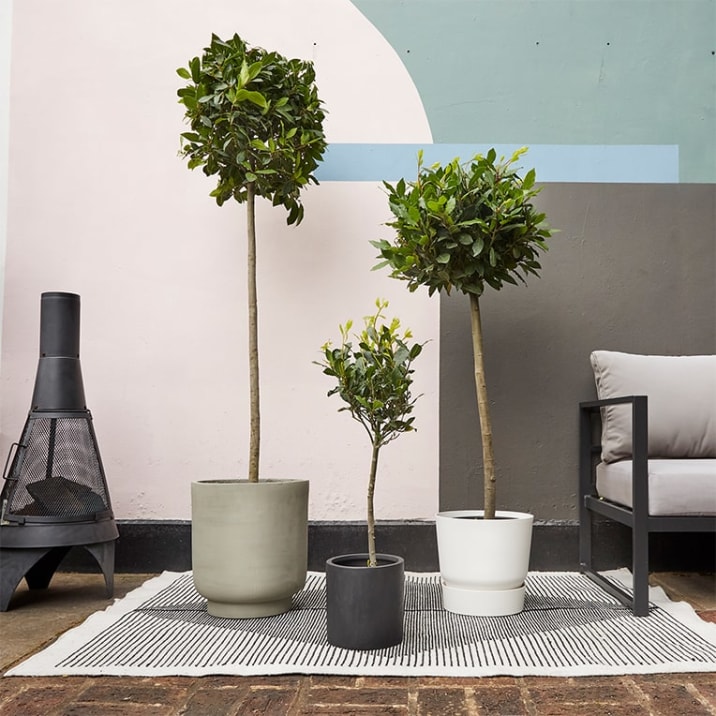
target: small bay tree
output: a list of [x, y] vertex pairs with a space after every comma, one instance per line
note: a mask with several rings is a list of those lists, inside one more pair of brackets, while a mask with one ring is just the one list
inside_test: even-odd
[[250, 404], [249, 482], [258, 482], [260, 443], [260, 418], [255, 198], [261, 197], [286, 208], [288, 225], [301, 223], [304, 212], [300, 192], [311, 183], [317, 183], [314, 174], [326, 148], [323, 122], [325, 115], [316, 87], [314, 66], [308, 61], [287, 58], [278, 53], [250, 46], [236, 34], [226, 42], [214, 34], [201, 57], [195, 57], [176, 73], [189, 83], [178, 90], [179, 101], [184, 107], [190, 130], [181, 134], [181, 155], [186, 158], [190, 169], [200, 167], [207, 176], [217, 176], [217, 185], [211, 193], [219, 206], [230, 200], [247, 204], [247, 244]]
[[410, 182], [401, 179], [394, 185], [384, 182], [394, 219], [386, 224], [395, 229], [394, 241], [380, 240], [371, 242], [379, 250], [382, 261], [376, 268], [389, 265], [393, 277], [407, 281], [409, 290], [414, 291], [421, 286], [427, 287], [429, 295], [443, 291], [448, 294], [454, 289], [469, 296], [475, 384], [482, 443], [484, 482], [484, 519], [494, 519], [496, 510], [495, 469], [491, 420], [484, 369], [483, 338], [479, 299], [486, 288], [501, 289], [505, 283], [517, 284], [540, 270], [539, 252], [547, 249], [546, 241], [553, 233], [545, 222], [545, 215], [534, 206], [533, 199], [541, 190], [535, 186], [534, 168], [520, 178], [515, 165], [527, 148], [522, 148], [514, 153], [509, 160], [498, 159], [494, 149], [463, 164], [457, 158], [444, 165], [424, 166], [419, 152], [417, 180]]
[[341, 344], [335, 348], [329, 341], [322, 348], [324, 359], [316, 364], [323, 368], [323, 372], [336, 380], [337, 385], [328, 392], [328, 396], [337, 395], [347, 404], [338, 411], [346, 411], [363, 426], [369, 437], [372, 447], [367, 494], [367, 525], [369, 566], [376, 567], [374, 496], [380, 449], [403, 433], [414, 430], [412, 412], [418, 397], [411, 394], [413, 362], [421, 353], [424, 344], [417, 343], [409, 344], [412, 335], [409, 330], [401, 331], [398, 317], [386, 322], [383, 314], [389, 302], [377, 299], [375, 314], [364, 318], [364, 330], [353, 336], [355, 344], [351, 339], [352, 320], [340, 326]]

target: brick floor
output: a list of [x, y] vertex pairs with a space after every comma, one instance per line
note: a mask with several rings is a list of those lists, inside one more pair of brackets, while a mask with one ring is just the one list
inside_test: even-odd
[[563, 678], [501, 677], [480, 679], [424, 678], [355, 678], [320, 676], [182, 678], [86, 677], [42, 678], [9, 677], [3, 680], [0, 707], [1, 716], [98, 716], [120, 714], [143, 716], [246, 716], [250, 715], [301, 716], [309, 714], [340, 714], [344, 716], [380, 714], [401, 714], [407, 716], [637, 716], [716, 716], [716, 676], [712, 674], [662, 674], [643, 676]]

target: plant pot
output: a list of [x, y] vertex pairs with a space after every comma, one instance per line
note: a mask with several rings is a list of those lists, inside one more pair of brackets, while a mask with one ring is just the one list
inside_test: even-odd
[[213, 480], [192, 483], [192, 564], [194, 584], [198, 592], [207, 599], [207, 611], [213, 616], [231, 618], [255, 618], [275, 615], [290, 610], [293, 595], [304, 586], [307, 572], [307, 543], [308, 481], [268, 480], [252, 483], [245, 480]]
[[482, 510], [462, 510], [437, 513], [436, 520], [438, 549], [444, 609], [455, 613], [478, 616], [502, 616], [519, 613], [524, 605], [524, 584], [529, 566], [533, 518], [531, 514], [515, 512], [498, 511], [494, 520], [484, 520]]
[[404, 560], [400, 557], [378, 553], [376, 567], [367, 567], [368, 553], [337, 556], [326, 560], [327, 636], [329, 644], [348, 649], [365, 650], [386, 648], [401, 643], [403, 636], [404, 586]]

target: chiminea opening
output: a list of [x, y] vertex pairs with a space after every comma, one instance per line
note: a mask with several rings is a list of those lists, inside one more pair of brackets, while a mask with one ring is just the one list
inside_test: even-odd
[[79, 357], [80, 297], [72, 293], [50, 292], [41, 295], [40, 357], [30, 411], [19, 441], [11, 446], [3, 476], [5, 481], [0, 496], [0, 611], [6, 611], [13, 593], [24, 576], [30, 589], [45, 589], [66, 553], [74, 546], [84, 547], [97, 561], [103, 573], [108, 597], [113, 594], [114, 542], [118, 537], [105, 476], [90, 413], [86, 405]]

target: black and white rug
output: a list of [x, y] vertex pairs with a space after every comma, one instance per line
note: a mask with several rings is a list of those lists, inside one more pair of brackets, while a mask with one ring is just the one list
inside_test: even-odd
[[[262, 675], [290, 673], [401, 676], [464, 676], [525, 675], [566, 676], [672, 672], [716, 671], [716, 625], [701, 621], [688, 604], [671, 602], [660, 588], [651, 590], [652, 605], [649, 617], [638, 618], [580, 573], [529, 573], [525, 609], [520, 615], [492, 618], [454, 615], [443, 610], [438, 574], [406, 573], [405, 634], [402, 644], [385, 650], [362, 652], [341, 649], [327, 645], [325, 621], [325, 579], [323, 573], [310, 573], [305, 589], [294, 598], [294, 609], [280, 616], [253, 620], [228, 620], [209, 616], [204, 599], [194, 590], [191, 573], [164, 573], [60, 637], [55, 643], [7, 672], [7, 676], [104, 675], [162, 676], [169, 675]], [[611, 578], [629, 584], [629, 573], [611, 572]]]

